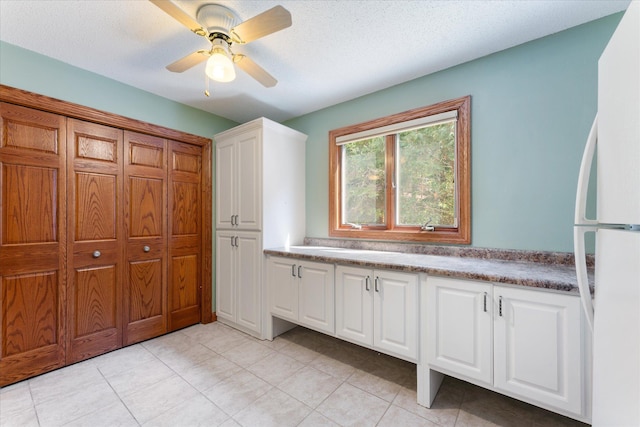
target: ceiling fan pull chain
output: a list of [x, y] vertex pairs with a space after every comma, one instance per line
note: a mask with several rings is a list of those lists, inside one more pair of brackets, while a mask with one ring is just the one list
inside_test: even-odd
[[207, 75], [205, 73], [205, 89], [204, 94], [208, 97], [210, 96], [209, 87], [209, 79]]

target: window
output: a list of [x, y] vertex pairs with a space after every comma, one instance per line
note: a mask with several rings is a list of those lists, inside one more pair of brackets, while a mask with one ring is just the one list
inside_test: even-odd
[[329, 135], [330, 149], [330, 236], [384, 240], [399, 240], [466, 244], [470, 244], [470, 96], [457, 99], [330, 131]]

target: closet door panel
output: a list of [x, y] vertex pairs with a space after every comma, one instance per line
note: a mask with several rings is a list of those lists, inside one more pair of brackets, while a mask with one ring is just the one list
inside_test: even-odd
[[0, 387], [63, 366], [65, 362], [65, 338], [66, 262], [65, 258], [66, 234], [65, 212], [67, 204], [64, 192], [66, 187], [66, 129], [64, 117], [7, 104], [0, 103]]
[[122, 347], [122, 306], [123, 258], [122, 247], [124, 243], [122, 210], [123, 184], [122, 174], [123, 158], [123, 132], [118, 129], [68, 118], [68, 189], [67, 196], [69, 204], [68, 219], [69, 223], [68, 236], [68, 324], [67, 363], [76, 362]]
[[131, 344], [163, 334], [167, 331], [167, 171], [166, 140], [152, 136], [125, 131], [125, 164], [124, 168], [125, 182], [125, 198], [126, 267], [124, 293], [124, 344]]
[[[162, 289], [157, 284], [161, 279], [163, 275], [163, 266], [162, 257], [140, 261], [129, 262], [129, 275], [128, 279], [130, 284], [129, 303], [129, 324], [131, 329], [145, 329], [152, 330], [162, 323], [163, 307], [163, 300]], [[155, 326], [141, 327], [133, 327], [138, 322], [152, 324]]]
[[201, 182], [202, 148], [192, 145], [170, 141], [169, 201], [169, 274], [169, 330], [171, 331], [198, 323], [201, 317], [202, 225], [203, 220], [201, 211], [202, 197]]

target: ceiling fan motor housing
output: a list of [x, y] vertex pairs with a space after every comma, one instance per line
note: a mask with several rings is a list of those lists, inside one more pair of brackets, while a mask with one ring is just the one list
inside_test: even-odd
[[208, 38], [212, 41], [216, 38], [221, 38], [230, 44], [231, 40], [229, 33], [230, 29], [234, 27], [239, 21], [235, 13], [228, 8], [219, 4], [205, 4], [199, 8], [196, 14], [196, 19], [203, 27], [207, 29], [209, 35]]

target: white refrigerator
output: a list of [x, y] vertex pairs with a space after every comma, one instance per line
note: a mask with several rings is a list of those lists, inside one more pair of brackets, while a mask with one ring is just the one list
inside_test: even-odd
[[[589, 136], [582, 161], [578, 184], [574, 233], [577, 277], [582, 300], [589, 326], [593, 332], [593, 369], [592, 420], [593, 426], [640, 427], [640, 1], [635, 0], [629, 6], [598, 62], [598, 112]], [[585, 262], [584, 235], [588, 232], [595, 232], [596, 238], [594, 299], [590, 293]], [[597, 212], [595, 221], [585, 217], [586, 199], [590, 168], [595, 154], [597, 167]]]

